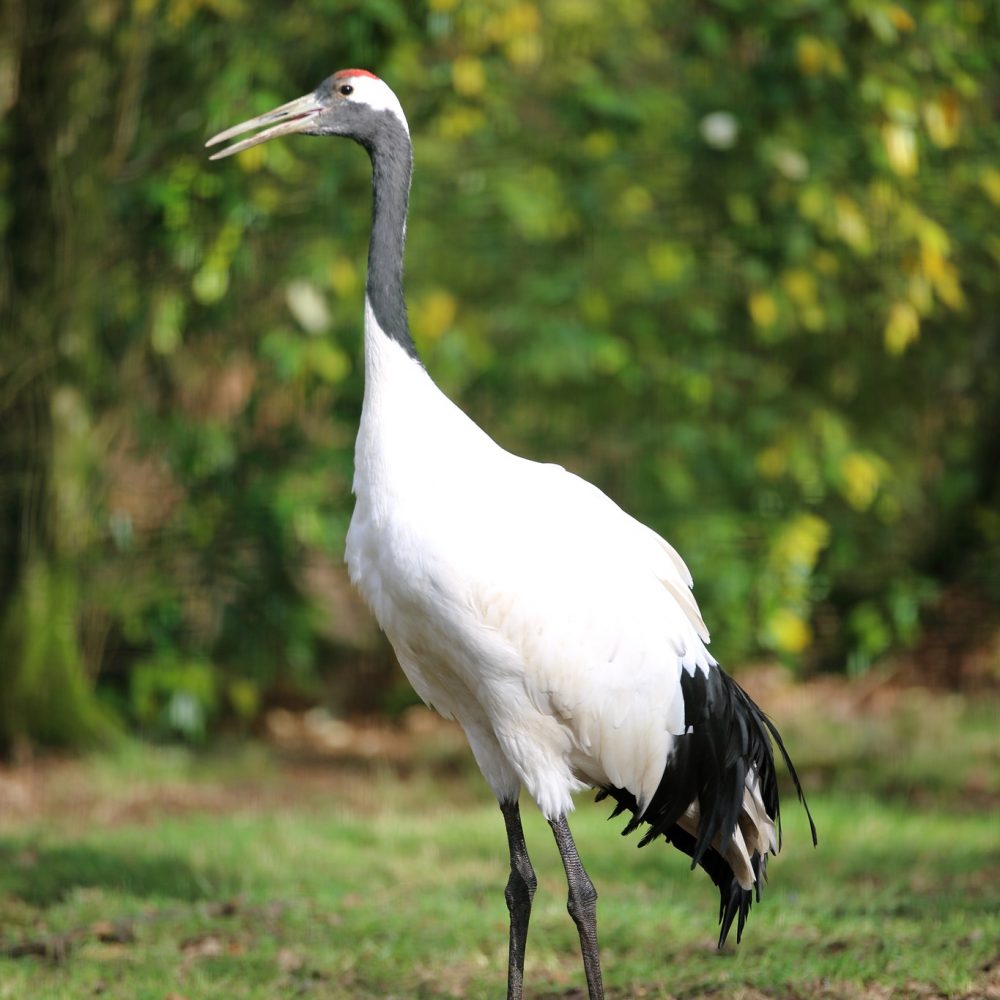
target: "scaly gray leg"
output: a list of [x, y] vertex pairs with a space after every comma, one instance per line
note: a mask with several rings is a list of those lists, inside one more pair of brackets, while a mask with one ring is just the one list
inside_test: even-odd
[[510, 876], [505, 889], [505, 897], [510, 915], [510, 931], [507, 999], [512, 1000], [521, 1000], [523, 988], [523, 972], [526, 942], [531, 905], [537, 882], [526, 848], [517, 800], [511, 803], [500, 801], [500, 807], [505, 821], [510, 857]]
[[596, 911], [597, 893], [579, 858], [566, 818], [550, 822], [560, 853], [567, 878], [569, 892], [567, 908], [578, 929], [585, 972], [587, 980], [589, 1000], [604, 1000], [604, 994], [600, 964], [596, 924]]

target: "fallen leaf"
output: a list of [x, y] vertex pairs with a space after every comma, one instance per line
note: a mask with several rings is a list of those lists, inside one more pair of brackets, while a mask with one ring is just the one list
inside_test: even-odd
[[300, 970], [304, 964], [304, 960], [291, 948], [284, 947], [280, 949], [277, 956], [278, 965], [281, 971], [288, 973]]
[[187, 939], [181, 943], [180, 947], [184, 956], [189, 959], [221, 956], [225, 950], [222, 940], [217, 935], [207, 934]]
[[127, 920], [121, 920], [113, 921], [104, 920], [95, 922], [91, 927], [91, 933], [100, 941], [104, 943], [110, 943], [125, 944], [134, 943], [136, 939], [134, 929], [131, 922]]

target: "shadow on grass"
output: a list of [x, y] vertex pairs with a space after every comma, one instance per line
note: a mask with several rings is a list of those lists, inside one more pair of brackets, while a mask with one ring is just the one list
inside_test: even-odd
[[142, 898], [160, 898], [188, 902], [215, 899], [236, 891], [235, 876], [216, 870], [193, 866], [182, 855], [158, 853], [153, 849], [139, 851], [123, 849], [119, 846], [106, 848], [88, 845], [70, 845], [54, 847], [37, 847], [26, 841], [0, 839], [0, 896], [14, 896], [31, 905], [45, 907], [61, 902], [77, 889], [104, 889]]

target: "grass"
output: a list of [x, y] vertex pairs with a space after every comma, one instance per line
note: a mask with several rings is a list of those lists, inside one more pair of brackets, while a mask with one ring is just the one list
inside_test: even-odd
[[[340, 998], [503, 997], [506, 961], [505, 842], [499, 812], [476, 776], [418, 751], [407, 773], [376, 762], [334, 766], [283, 763], [259, 746], [208, 756], [135, 747], [116, 757], [46, 765], [33, 771], [0, 774], [0, 998], [171, 1000], [309, 997]], [[770, 885], [751, 915], [742, 945], [715, 952], [717, 891], [702, 873], [690, 873], [682, 856], [660, 843], [639, 851], [604, 820], [609, 810], [582, 800], [572, 821], [581, 854], [601, 894], [599, 916], [608, 997], [859, 998], [1000, 997], [1000, 871], [997, 816], [995, 704], [956, 702], [914, 728], [911, 706], [837, 721], [828, 699], [819, 698], [797, 712], [786, 736], [803, 764], [821, 840], [813, 851], [804, 817], [787, 801], [784, 852], [772, 863]], [[583, 997], [575, 930], [565, 912], [565, 884], [551, 835], [533, 807], [525, 806], [526, 833], [539, 879], [525, 971], [530, 998]], [[880, 748], [861, 768], [864, 748]]]

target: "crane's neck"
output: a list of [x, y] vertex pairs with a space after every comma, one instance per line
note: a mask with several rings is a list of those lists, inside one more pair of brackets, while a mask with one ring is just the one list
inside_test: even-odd
[[373, 170], [373, 208], [366, 291], [367, 302], [382, 332], [390, 339], [396, 341], [415, 361], [419, 359], [409, 328], [403, 289], [403, 263], [407, 212], [412, 166], [412, 146], [406, 126], [393, 114], [386, 112], [380, 127], [365, 145], [371, 158]]

